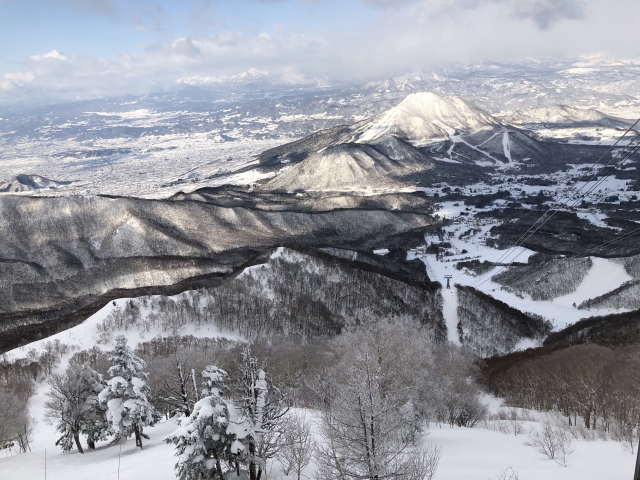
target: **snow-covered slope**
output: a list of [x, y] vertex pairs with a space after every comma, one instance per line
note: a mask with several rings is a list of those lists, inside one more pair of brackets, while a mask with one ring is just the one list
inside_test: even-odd
[[291, 167], [268, 184], [269, 189], [292, 191], [299, 190], [373, 191], [381, 189], [392, 189], [404, 188], [410, 185], [403, 177], [415, 173], [423, 172], [434, 168], [433, 161], [408, 145], [394, 137], [386, 137], [380, 149], [389, 152], [387, 156], [372, 146], [355, 144], [343, 144], [328, 148]]
[[[293, 191], [350, 191], [371, 192], [393, 189], [429, 186], [440, 182], [455, 183], [468, 181], [479, 176], [477, 167], [509, 168], [529, 160], [539, 161], [548, 155], [548, 147], [513, 127], [507, 128], [494, 117], [467, 101], [456, 97], [442, 97], [427, 91], [408, 95], [400, 104], [368, 120], [320, 132], [301, 140], [273, 149], [261, 155], [260, 162], [265, 168], [280, 169], [279, 175], [260, 186], [262, 190]], [[454, 169], [449, 163], [463, 164]], [[293, 165], [282, 170], [283, 165]]]
[[506, 128], [481, 143], [476, 147], [480, 150], [485, 151], [497, 158], [510, 164], [514, 162], [521, 162], [526, 159], [539, 158], [544, 157], [548, 152], [548, 147], [542, 143], [517, 130]]
[[526, 110], [519, 110], [504, 118], [504, 122], [516, 125], [536, 124], [569, 125], [586, 125], [617, 126], [624, 126], [629, 124], [629, 121], [607, 115], [597, 110], [591, 109], [581, 109], [563, 105], [552, 105], [554, 106], [539, 107]]
[[[526, 435], [505, 434], [479, 426], [472, 428], [463, 428], [432, 425], [431, 429], [419, 437], [418, 441], [425, 445], [442, 447], [442, 457], [435, 477], [444, 480], [502, 478], [497, 475], [509, 467], [523, 478], [530, 480], [621, 480], [629, 477], [634, 465], [635, 457], [624, 450], [618, 442], [601, 440], [573, 442], [574, 452], [569, 455], [567, 467], [563, 467], [524, 443], [529, 439]], [[113, 479], [132, 480], [173, 480], [177, 477], [174, 468], [176, 462], [175, 449], [162, 440], [177, 428], [175, 420], [171, 419], [145, 429], [150, 438], [142, 450], [135, 449], [135, 439], [128, 439], [120, 446], [99, 445], [96, 450], [80, 454], [75, 450], [64, 454], [54, 444], [57, 437], [50, 427], [43, 424], [29, 453], [0, 458], [0, 470], [3, 480], [38, 480], [44, 478], [46, 457], [47, 479], [60, 480], [70, 478], [81, 480]], [[275, 480], [287, 480], [295, 477], [285, 474], [278, 461], [270, 465], [268, 478]], [[304, 469], [304, 478], [315, 479], [315, 461]], [[540, 428], [536, 422], [523, 422], [523, 429]], [[313, 410], [295, 410], [313, 418]], [[317, 431], [318, 422], [312, 422], [317, 440], [322, 440]]]
[[367, 143], [387, 135], [394, 135], [417, 145], [422, 145], [441, 140], [447, 140], [452, 133], [470, 133], [482, 130], [490, 130], [500, 126], [500, 122], [496, 119], [469, 102], [457, 97], [441, 97], [431, 92], [421, 92], [408, 95], [400, 104], [377, 116], [358, 130], [358, 142]]
[[[0, 343], [24, 341], [26, 333], [17, 334], [16, 325], [34, 325], [37, 330], [47, 324], [55, 330], [56, 318], [73, 316], [68, 309], [84, 308], [97, 297], [117, 289], [169, 286], [202, 275], [221, 276], [255, 257], [257, 253], [274, 245], [292, 242], [341, 248], [354, 243], [367, 248], [375, 248], [384, 237], [432, 224], [433, 220], [427, 212], [414, 213], [377, 210], [338, 210], [315, 213], [297, 211], [292, 203], [283, 206], [287, 211], [262, 211], [245, 206], [227, 208], [201, 202], [165, 201], [96, 197], [34, 197], [3, 195], [0, 199], [0, 281]], [[49, 312], [46, 320], [39, 316]]]

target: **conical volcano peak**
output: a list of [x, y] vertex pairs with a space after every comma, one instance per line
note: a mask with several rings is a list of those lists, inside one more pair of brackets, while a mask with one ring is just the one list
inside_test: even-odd
[[418, 92], [407, 96], [396, 108], [409, 112], [426, 119], [447, 121], [456, 120], [462, 125], [474, 125], [483, 126], [488, 124], [493, 125], [499, 123], [496, 119], [479, 108], [472, 103], [458, 97], [442, 97], [430, 92]]
[[472, 133], [483, 129], [499, 127], [501, 122], [466, 100], [455, 97], [442, 97], [430, 92], [420, 92], [408, 95], [400, 104], [374, 118], [360, 129], [361, 133], [358, 142], [368, 142], [385, 135], [394, 135], [416, 144], [425, 144], [446, 139], [457, 132]]

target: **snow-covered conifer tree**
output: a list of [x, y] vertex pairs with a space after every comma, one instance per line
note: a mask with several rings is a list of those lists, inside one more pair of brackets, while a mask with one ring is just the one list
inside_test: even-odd
[[223, 464], [238, 465], [244, 454], [244, 441], [250, 433], [250, 426], [246, 423], [241, 410], [222, 397], [226, 390], [225, 382], [228, 377], [226, 372], [214, 366], [208, 366], [202, 374], [204, 381], [202, 394], [203, 398], [196, 403], [190, 416], [183, 420], [180, 427], [164, 440], [175, 445], [178, 461], [175, 467], [181, 480], [223, 479]]
[[149, 438], [142, 432], [145, 426], [153, 425], [155, 410], [150, 401], [151, 390], [146, 382], [148, 375], [143, 370], [146, 366], [145, 361], [134, 355], [132, 351], [127, 344], [127, 338], [120, 334], [116, 339], [116, 346], [110, 357], [112, 364], [108, 372], [111, 378], [107, 383], [107, 387], [99, 394], [99, 401], [108, 405], [107, 418], [117, 436], [127, 437], [134, 433], [136, 441], [136, 446], [142, 448], [142, 438]]
[[97, 397], [105, 386], [102, 376], [85, 364], [81, 366], [71, 366], [62, 374], [52, 374], [48, 382], [51, 388], [47, 395], [49, 399], [45, 404], [46, 411], [45, 416], [48, 421], [56, 426], [57, 431], [63, 434], [55, 445], [60, 445], [64, 452], [70, 451], [75, 445], [80, 453], [84, 453], [79, 437], [81, 433], [87, 436], [87, 441], [90, 448], [95, 448], [95, 441], [106, 438], [108, 426], [103, 418], [104, 409], [99, 404]]
[[264, 368], [258, 365], [257, 358], [251, 356], [251, 350], [246, 346], [242, 353], [242, 362], [240, 366], [240, 376], [238, 390], [235, 394], [239, 399], [246, 421], [250, 426], [250, 434], [246, 440], [247, 447], [246, 452], [248, 456], [245, 461], [248, 465], [250, 480], [259, 480], [265, 470], [267, 460], [274, 457], [281, 447], [284, 438], [283, 419], [288, 410], [286, 403], [279, 390], [268, 384]]
[[98, 394], [90, 396], [87, 402], [87, 409], [81, 423], [81, 433], [86, 436], [87, 444], [90, 450], [95, 449], [97, 441], [106, 440], [112, 432], [111, 425], [107, 418], [107, 406], [99, 401], [98, 395], [103, 388], [105, 384], [101, 374]]

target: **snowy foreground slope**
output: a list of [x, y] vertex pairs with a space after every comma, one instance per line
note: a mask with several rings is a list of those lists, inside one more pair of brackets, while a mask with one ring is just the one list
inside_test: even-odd
[[[435, 479], [496, 479], [499, 473], [510, 467], [519, 473], [519, 479], [539, 480], [548, 479], [612, 480], [629, 478], [633, 468], [635, 456], [624, 450], [619, 442], [598, 440], [572, 442], [574, 452], [567, 457], [567, 467], [560, 466], [524, 443], [528, 440], [527, 430], [540, 427], [539, 423], [528, 421], [522, 422], [522, 432], [518, 435], [497, 431], [495, 424], [490, 421], [473, 428], [462, 428], [431, 424], [421, 440], [426, 445], [432, 444], [442, 448], [442, 458]], [[46, 457], [46, 479], [65, 480], [72, 477], [76, 480], [113, 479], [167, 480], [176, 478], [174, 471], [175, 460], [173, 447], [164, 443], [163, 439], [177, 428], [174, 420], [165, 421], [144, 431], [150, 436], [142, 451], [136, 451], [133, 437], [124, 443], [122, 447], [99, 444], [95, 451], [63, 453], [54, 445], [58, 436], [52, 427], [43, 422], [45, 394], [47, 386], [41, 383], [36, 394], [31, 400], [31, 412], [37, 423], [35, 438], [29, 453], [11, 456], [6, 452], [0, 453], [0, 478], [8, 480], [27, 480], [44, 478]], [[92, 346], [100, 340], [98, 327], [110, 312], [125, 305], [127, 298], [109, 304], [82, 324], [52, 337], [9, 352], [8, 356], [15, 358], [25, 356], [29, 349], [49, 340], [58, 340], [84, 348]], [[200, 328], [190, 327], [182, 333], [202, 337], [213, 336], [239, 337], [206, 326]], [[164, 332], [160, 330], [140, 332], [134, 329], [126, 332], [132, 346]], [[276, 480], [294, 477], [285, 475], [275, 461], [268, 471], [267, 478]], [[493, 414], [500, 410], [500, 400], [488, 397], [485, 401]], [[304, 472], [308, 478], [314, 478], [315, 467], [312, 463]], [[71, 353], [63, 357], [57, 372], [65, 369]], [[104, 349], [113, 348], [112, 342], [100, 345]], [[533, 411], [532, 418], [543, 418]], [[314, 416], [313, 411], [305, 411], [305, 415]], [[120, 473], [118, 478], [118, 462], [120, 462]]]
[[[527, 435], [507, 435], [479, 427], [470, 429], [444, 426], [440, 428], [433, 426], [421, 441], [442, 447], [442, 458], [435, 478], [442, 480], [466, 479], [475, 480], [495, 479], [499, 473], [510, 467], [519, 472], [519, 478], [525, 480], [623, 480], [629, 478], [633, 470], [635, 457], [622, 449], [619, 443], [599, 441], [575, 443], [575, 450], [568, 458], [568, 467], [563, 467], [551, 461], [525, 444]], [[119, 446], [106, 447], [102, 446], [83, 455], [75, 451], [65, 454], [53, 445], [56, 435], [42, 428], [30, 453], [0, 459], [0, 474], [4, 480], [34, 480], [44, 478], [46, 449], [46, 479], [63, 480], [70, 478], [77, 480], [118, 479]], [[122, 445], [120, 457], [120, 480], [172, 480], [176, 478], [173, 468], [175, 462], [174, 449], [161, 440], [176, 429], [176, 424], [171, 420], [146, 430], [150, 437], [142, 451], [136, 451], [134, 439], [130, 439]], [[291, 478], [284, 475], [276, 463], [266, 477], [273, 480]], [[304, 472], [308, 477], [313, 478], [314, 468], [312, 463]]]

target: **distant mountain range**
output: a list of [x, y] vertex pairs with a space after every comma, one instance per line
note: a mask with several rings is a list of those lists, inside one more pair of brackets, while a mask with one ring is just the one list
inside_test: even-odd
[[531, 61], [511, 64], [488, 62], [464, 65], [454, 65], [434, 70], [405, 73], [369, 82], [358, 88], [364, 94], [378, 94], [385, 95], [404, 94], [419, 91], [429, 91], [442, 95], [463, 97], [494, 114], [545, 106], [560, 105], [569, 105], [582, 108], [603, 109], [604, 113], [628, 118], [637, 117], [640, 110], [640, 61], [632, 60], [620, 61], [594, 56], [559, 62], [547, 61]]
[[304, 139], [266, 151], [260, 157], [262, 167], [283, 170], [278, 176], [262, 185], [262, 189], [271, 190], [378, 191], [392, 188], [425, 187], [444, 182], [459, 184], [468, 183], [471, 179], [486, 176], [486, 168], [511, 168], [519, 164], [532, 165], [547, 162], [553, 148], [556, 156], [563, 157], [560, 145], [543, 143], [506, 124], [469, 102], [457, 97], [443, 97], [430, 93], [415, 93], [409, 95], [398, 105], [369, 119], [344, 127], [338, 127], [314, 134]]
[[238, 84], [247, 84], [259, 82], [266, 80], [272, 75], [269, 72], [261, 71], [257, 69], [251, 69], [236, 75], [226, 76], [195, 76], [178, 79], [177, 83], [181, 85], [198, 86], [204, 86]]
[[238, 90], [250, 96], [255, 89], [273, 94], [282, 93], [283, 91], [320, 90], [340, 86], [344, 87], [345, 82], [334, 82], [333, 86], [327, 79], [314, 78], [298, 75], [291, 75], [287, 72], [281, 73], [274, 73], [253, 68], [243, 72], [233, 75], [209, 76], [196, 76], [181, 78], [176, 81], [181, 87], [194, 88], [206, 91], [231, 91]]
[[502, 118], [504, 122], [515, 125], [529, 125], [533, 124], [555, 126], [571, 126], [576, 127], [584, 126], [617, 127], [627, 127], [631, 125], [632, 121], [611, 116], [594, 109], [580, 109], [563, 105], [551, 105], [553, 106], [538, 107], [525, 110], [520, 110]]

